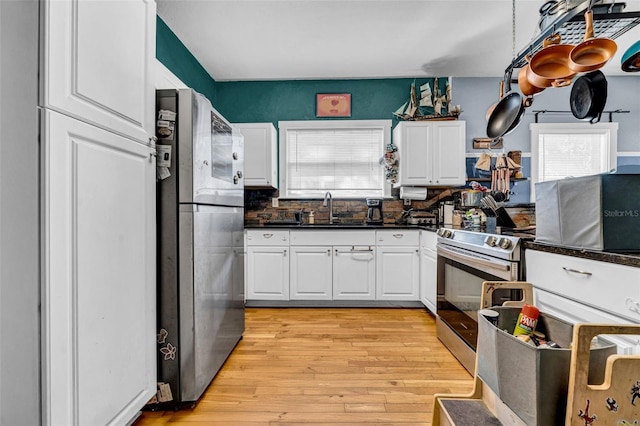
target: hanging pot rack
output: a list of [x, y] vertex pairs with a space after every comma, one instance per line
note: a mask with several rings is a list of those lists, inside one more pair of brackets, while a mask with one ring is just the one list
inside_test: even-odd
[[[539, 123], [539, 114], [572, 114], [572, 111], [550, 110], [533, 110], [532, 113], [534, 113], [535, 119], [535, 123]], [[624, 110], [619, 109], [615, 110], [608, 110], [602, 111], [602, 114], [609, 114], [609, 122], [612, 122], [612, 115], [614, 114], [629, 113], [629, 110]]]
[[[546, 38], [555, 33], [560, 35], [563, 43], [572, 44], [577, 44], [583, 41], [586, 26], [585, 23], [584, 12], [589, 8], [590, 0], [588, 0], [565, 12], [545, 28], [526, 46], [515, 56], [504, 72], [510, 81], [513, 70], [525, 66], [527, 62], [525, 57], [528, 55], [532, 56], [543, 47], [543, 42]], [[610, 6], [606, 8], [598, 7], [593, 8], [594, 33], [598, 37], [615, 39], [639, 24], [640, 24], [640, 12], [616, 12], [624, 7], [625, 3], [612, 3], [610, 4], [595, 4], [601, 6]]]

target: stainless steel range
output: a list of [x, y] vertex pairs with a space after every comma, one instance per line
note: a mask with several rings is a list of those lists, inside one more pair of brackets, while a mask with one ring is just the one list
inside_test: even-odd
[[[521, 238], [516, 236], [508, 236], [445, 228], [438, 230], [437, 247], [437, 281], [438, 290], [437, 313], [437, 336], [472, 375], [475, 371], [475, 352], [477, 341], [477, 312], [480, 308], [481, 290], [483, 281], [514, 281], [523, 280]], [[492, 305], [499, 305], [508, 300], [520, 300], [522, 296], [519, 290], [503, 290], [494, 292]]]

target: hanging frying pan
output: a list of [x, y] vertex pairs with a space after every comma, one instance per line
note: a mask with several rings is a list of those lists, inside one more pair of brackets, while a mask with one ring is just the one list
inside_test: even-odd
[[491, 105], [488, 109], [486, 115], [486, 120], [488, 123], [491, 114], [497, 105], [500, 100], [504, 97], [504, 81], [502, 80], [499, 85], [499, 101]]
[[498, 103], [492, 112], [489, 118], [487, 128], [487, 136], [494, 139], [505, 135], [515, 129], [521, 120], [525, 107], [522, 96], [518, 92], [510, 91], [510, 83], [511, 75], [510, 74], [505, 78], [508, 92]]
[[597, 70], [580, 76], [574, 83], [571, 91], [570, 100], [571, 111], [576, 118], [583, 120], [587, 120], [592, 124], [596, 123], [599, 121], [607, 99], [607, 81], [604, 75], [601, 71]]
[[544, 40], [543, 44], [543, 48], [532, 56], [529, 62], [529, 67], [527, 71], [527, 79], [531, 85], [544, 89], [551, 86], [558, 87], [562, 87], [570, 85], [573, 78], [577, 73], [569, 68], [569, 55], [574, 47], [573, 45], [561, 43], [560, 35], [555, 34]]
[[632, 45], [626, 50], [621, 59], [621, 69], [626, 72], [636, 72], [640, 71], [640, 40]]
[[613, 40], [606, 38], [594, 38], [593, 19], [593, 12], [590, 8], [585, 14], [585, 22], [586, 26], [584, 40], [572, 49], [569, 56], [569, 68], [577, 73], [582, 72], [587, 72], [599, 69], [603, 66], [613, 57], [617, 50], [617, 45]]

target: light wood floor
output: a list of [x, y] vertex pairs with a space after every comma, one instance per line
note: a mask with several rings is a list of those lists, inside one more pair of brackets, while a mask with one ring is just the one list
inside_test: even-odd
[[334, 308], [330, 309], [304, 308], [273, 309], [269, 308], [247, 308], [246, 313], [246, 330], [243, 338], [196, 406], [178, 411], [145, 412], [134, 426], [166, 424], [173, 426], [234, 425], [333, 425], [340, 424], [431, 425], [434, 393], [466, 393], [472, 389], [472, 378], [436, 337], [434, 317], [422, 309]]

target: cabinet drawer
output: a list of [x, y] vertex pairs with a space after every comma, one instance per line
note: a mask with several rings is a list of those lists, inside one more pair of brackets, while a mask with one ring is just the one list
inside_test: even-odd
[[246, 240], [248, 246], [289, 246], [289, 231], [267, 229], [262, 230], [247, 230]]
[[371, 230], [352, 230], [328, 231], [308, 230], [310, 231], [291, 231], [291, 245], [335, 246], [375, 245], [375, 231]]
[[526, 250], [527, 281], [531, 282], [533, 286], [626, 318], [636, 321], [640, 320], [640, 269], [628, 266], [532, 250]]
[[415, 230], [384, 230], [382, 231], [376, 231], [376, 239], [377, 245], [392, 246], [419, 246], [419, 231]]
[[[578, 302], [538, 289], [534, 289], [534, 300], [535, 304], [542, 312], [553, 315], [559, 319], [572, 324], [581, 323], [622, 324], [633, 323], [627, 320], [596, 309]], [[633, 354], [640, 354], [637, 336], [630, 336], [612, 335], [605, 338], [618, 346], [618, 353], [630, 355]]]

